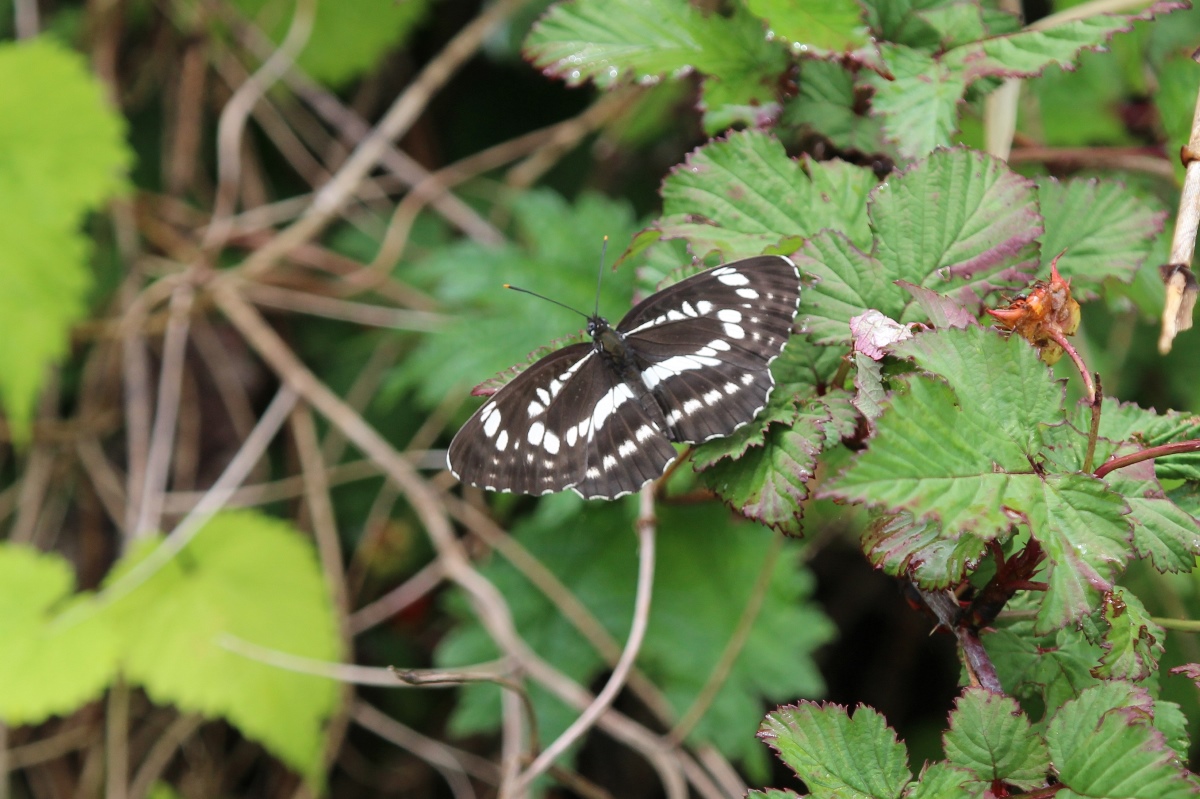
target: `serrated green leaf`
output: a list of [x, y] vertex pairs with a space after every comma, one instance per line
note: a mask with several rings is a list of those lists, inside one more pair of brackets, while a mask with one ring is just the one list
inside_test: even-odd
[[1133, 527], [1133, 544], [1140, 557], [1150, 557], [1155, 567], [1161, 572], [1185, 572], [1195, 568], [1196, 558], [1200, 553], [1200, 521], [1178, 506], [1163, 490], [1155, 474], [1155, 465], [1147, 460], [1138, 464], [1109, 473], [1104, 479], [1113, 489], [1125, 498], [1130, 508], [1129, 517]]
[[[394, 387], [412, 388], [429, 408], [517, 363], [524, 363], [530, 353], [580, 331], [580, 316], [553, 304], [501, 288], [506, 282], [529, 289], [576, 308], [590, 310], [596, 303], [596, 273], [602, 239], [607, 234], [614, 241], [628, 240], [635, 227], [630, 205], [585, 192], [572, 206], [550, 190], [523, 193], [512, 207], [521, 244], [491, 249], [470, 242], [449, 247], [413, 269], [430, 277], [438, 297], [454, 311], [454, 321], [424, 337], [397, 371]], [[605, 271], [599, 301], [601, 313], [616, 321], [630, 308], [634, 269], [624, 268], [615, 272]]]
[[747, 799], [800, 799], [800, 795], [789, 789], [767, 789], [762, 791], [754, 790], [750, 790], [746, 795]]
[[767, 41], [762, 21], [739, 9], [729, 18], [716, 14], [704, 15], [682, 0], [592, 0], [558, 3], [534, 27], [525, 41], [525, 55], [544, 71], [576, 85], [589, 80], [604, 88], [620, 81], [656, 82], [665, 75], [678, 76], [693, 68], [709, 77], [705, 89], [706, 116], [715, 115], [709, 129], [719, 129], [720, 122], [738, 120], [742, 114], [729, 112], [726, 106], [754, 107], [774, 101], [774, 79], [787, 67], [786, 53], [779, 44]]
[[951, 385], [919, 375], [907, 381], [907, 391], [897, 392], [878, 421], [870, 447], [826, 487], [823, 496], [871, 504], [892, 512], [909, 511], [918, 522], [937, 520], [943, 536], [952, 541], [966, 532], [986, 541], [1006, 534], [1016, 521], [1025, 520], [1050, 559], [1049, 588], [1037, 619], [1040, 632], [1086, 614], [1129, 557], [1130, 532], [1125, 501], [1099, 480], [1082, 474], [1042, 474], [1035, 466], [1041, 450], [1041, 426], [1062, 420], [1061, 393], [1030, 347], [1015, 337], [1004, 339], [980, 327], [923, 333], [896, 347], [897, 354], [913, 356], [922, 367], [939, 372]]
[[820, 799], [897, 799], [910, 779], [904, 746], [887, 726], [883, 717], [871, 708], [859, 705], [852, 716], [841, 705], [806, 703], [783, 707], [769, 714], [760, 729], [759, 734], [808, 787], [811, 796]]
[[968, 568], [976, 566], [985, 551], [986, 543], [981, 539], [970, 534], [962, 534], [955, 538], [946, 537], [938, 524], [929, 521], [916, 523], [910, 513], [900, 513], [890, 516], [879, 516], [865, 531], [861, 542], [863, 550], [872, 564], [891, 575], [910, 579], [920, 587], [928, 590], [945, 589], [962, 580]]
[[888, 183], [888, 190], [873, 194], [870, 215], [877, 240], [876, 255], [896, 277], [964, 300], [982, 297], [994, 288], [1023, 280], [1037, 262], [1035, 240], [1044, 231], [1031, 181], [1011, 171], [1003, 161], [966, 149], [939, 150]]
[[[332, 607], [313, 547], [287, 523], [250, 511], [225, 512], [211, 518], [183, 551], [157, 572], [100, 611], [121, 639], [125, 675], [131, 683], [142, 686], [151, 700], [210, 717], [223, 717], [315, 784], [323, 772], [323, 724], [335, 707], [339, 687], [331, 680], [279, 669], [229, 650], [220, 643], [229, 635], [256, 646], [317, 660], [337, 660], [339, 647]], [[105, 584], [112, 588], [159, 543], [149, 541], [120, 562]]]
[[70, 326], [84, 316], [91, 278], [87, 263], [91, 243], [78, 232], [84, 215], [125, 187], [124, 174], [132, 158], [124, 142], [124, 120], [109, 107], [102, 85], [89, 74], [82, 57], [46, 38], [0, 45], [0, 117], [5, 120], [0, 135], [0, 241], [0, 318], [4, 318], [6, 334], [0, 340], [0, 400], [15, 439], [21, 443], [28, 438], [33, 408], [48, 367], [68, 352]]
[[1041, 597], [1033, 592], [1019, 594], [1005, 606], [1007, 610], [1030, 612], [1030, 617], [1014, 621], [997, 620], [998, 629], [983, 632], [983, 641], [1006, 691], [1018, 697], [1038, 697], [1038, 710], [1059, 708], [1066, 701], [1077, 697], [1087, 688], [1101, 682], [1092, 673], [1103, 653], [1097, 643], [1093, 643], [1074, 629], [1060, 629], [1048, 635], [1035, 634], [1032, 614], [1040, 605]]
[[883, 117], [885, 135], [894, 142], [902, 157], [913, 159], [921, 157], [939, 146], [949, 144], [957, 126], [957, 105], [961, 101], [968, 84], [962, 77], [962, 71], [951, 70], [941, 61], [921, 51], [898, 44], [884, 43], [880, 48], [893, 80], [888, 80], [874, 73], [867, 75], [867, 83], [875, 89], [871, 109]]
[[856, 368], [854, 382], [856, 393], [854, 399], [855, 406], [866, 418], [871, 423], [883, 413], [883, 403], [886, 397], [886, 392], [882, 380], [882, 367], [880, 363], [860, 353], [855, 353], [855, 364]]
[[972, 799], [984, 797], [988, 786], [975, 783], [970, 772], [943, 762], [927, 764], [915, 783], [910, 783], [904, 795], [907, 799]]
[[1050, 766], [1044, 741], [1032, 732], [1031, 725], [1013, 699], [976, 688], [967, 688], [958, 700], [950, 716], [950, 726], [943, 738], [946, 756], [950, 762], [975, 774], [983, 782], [1005, 782], [1026, 790], [1045, 785]]
[[[368, 71], [390, 52], [401, 49], [416, 27], [424, 21], [430, 10], [432, 0], [356, 0], [351, 3], [317, 3], [310, 36], [297, 59], [297, 65], [315, 80], [333, 86], [340, 86]], [[290, 25], [295, 4], [271, 2], [267, 0], [234, 0], [231, 4], [243, 14], [259, 23], [266, 34], [277, 44], [282, 41]]]
[[1047, 744], [1061, 784], [1077, 794], [1118, 799], [1129, 797], [1164, 799], [1196, 796], [1196, 787], [1187, 779], [1187, 773], [1162, 734], [1151, 723], [1153, 704], [1145, 692], [1121, 682], [1110, 682], [1084, 691], [1080, 698], [1066, 703], [1052, 718], [1046, 733]]
[[[72, 596], [74, 578], [71, 566], [59, 556], [16, 545], [0, 545], [0, 639], [5, 642], [0, 648], [0, 721], [10, 725], [37, 724], [54, 715], [65, 715], [100, 696], [117, 673], [117, 641], [111, 629], [92, 614], [79, 613], [84, 596]], [[76, 620], [64, 624], [63, 616], [68, 613]]]
[[1188, 720], [1179, 705], [1173, 702], [1157, 699], [1154, 703], [1154, 725], [1161, 731], [1177, 757], [1182, 761], [1186, 762], [1190, 747], [1190, 740], [1188, 734]]
[[928, 323], [937, 329], [974, 327], [980, 325], [975, 315], [959, 301], [926, 288], [904, 281], [897, 281], [898, 285], [908, 292]]
[[969, 82], [985, 77], [1033, 77], [1052, 64], [1069, 69], [1083, 50], [1101, 48], [1116, 33], [1130, 30], [1135, 19], [1147, 19], [1183, 6], [1175, 2], [1158, 2], [1139, 15], [1100, 15], [1069, 21], [1044, 30], [1030, 30], [999, 36], [956, 48], [945, 55], [945, 62]]
[[763, 22], [739, 4], [728, 18], [721, 18], [722, 30], [719, 38], [708, 44], [702, 68], [706, 75], [702, 88], [701, 106], [704, 112], [703, 124], [706, 132], [714, 135], [738, 124], [756, 127], [779, 116], [778, 88], [780, 75], [788, 69], [789, 59], [780, 43], [767, 39]]
[[1106, 652], [1096, 673], [1101, 678], [1109, 679], [1142, 681], [1158, 668], [1158, 662], [1164, 650], [1165, 630], [1152, 619], [1138, 597], [1127, 590], [1113, 592], [1105, 597], [1101, 612], [1109, 628], [1105, 634], [1102, 647]]
[[800, 533], [801, 503], [809, 496], [808, 481], [812, 479], [824, 437], [824, 425], [830, 421], [830, 415], [821, 406], [811, 406], [807, 413], [803, 409], [793, 426], [774, 425], [768, 430], [763, 445], [749, 449], [740, 459], [718, 463], [700, 473], [700, 480], [735, 510], [742, 515], [785, 533], [796, 535]]
[[1082, 474], [1048, 475], [1042, 484], [1042, 493], [1024, 508], [1033, 534], [1041, 543], [1052, 566], [1048, 576], [1048, 587], [1035, 624], [1035, 632], [1045, 632], [1079, 618], [1094, 607], [1100, 593], [1111, 590], [1113, 581], [1130, 557], [1131, 529], [1124, 516], [1129, 510], [1123, 498], [1110, 490], [1101, 480]]
[[1045, 220], [1046, 232], [1042, 239], [1040, 275], [1048, 277], [1051, 260], [1063, 253], [1057, 264], [1060, 274], [1071, 280], [1072, 296], [1081, 301], [1098, 297], [1100, 285], [1107, 277], [1128, 283], [1150, 254], [1154, 239], [1162, 230], [1166, 212], [1117, 183], [1094, 180], [1073, 180], [1062, 182], [1044, 176], [1038, 180], [1039, 207]]
[[[696, 698], [736, 626], [756, 578], [778, 535], [758, 526], [734, 521], [722, 507], [710, 505], [658, 508], [658, 563], [650, 623], [638, 666], [662, 691], [680, 716]], [[833, 633], [827, 620], [805, 602], [812, 589], [811, 577], [788, 555], [776, 561], [761, 609], [738, 660], [689, 740], [712, 742], [728, 756], [752, 758], [762, 753], [751, 733], [756, 711], [764, 697], [778, 701], [792, 694], [813, 695], [823, 687], [811, 653]], [[543, 498], [533, 517], [514, 526], [513, 537], [561, 579], [617, 641], [628, 635], [636, 574], [635, 506], [630, 503], [587, 504], [570, 494]], [[488, 564], [481, 571], [504, 593], [524, 641], [566, 675], [585, 684], [600, 676], [608, 667], [561, 614], [555, 602], [539, 593], [505, 561]], [[494, 645], [478, 622], [466, 620], [465, 602], [455, 601], [460, 624], [439, 646], [435, 660], [446, 667], [477, 663], [495, 656]], [[496, 729], [500, 720], [500, 707], [495, 686], [465, 687], [451, 724], [458, 734]], [[548, 741], [564, 729], [578, 714], [540, 690], [531, 690], [541, 735]]]
[[765, 19], [771, 31], [778, 37], [797, 46], [803, 46], [805, 52], [819, 57], [836, 54], [866, 45], [868, 41], [867, 31], [862, 18], [862, 9], [852, 0], [823, 0], [801, 4], [780, 0], [747, 0], [747, 6], [751, 12]]
[[863, 200], [876, 180], [871, 170], [843, 164], [829, 165], [807, 161], [800, 163], [788, 157], [781, 143], [764, 132], [750, 130], [731, 134], [727, 139], [714, 141], [696, 150], [664, 182], [662, 191], [664, 212], [655, 232], [667, 238], [686, 238], [693, 252], [701, 257], [717, 250], [727, 259], [758, 254], [814, 234], [823, 228], [847, 229], [852, 236], [866, 232], [862, 224]]
[[920, 368], [940, 375], [951, 384], [962, 407], [989, 419], [992, 426], [1006, 438], [1017, 443], [1025, 455], [1036, 454], [1042, 442], [1038, 428], [1040, 424], [1060, 421], [1063, 417], [1063, 394], [1061, 385], [1051, 379], [1050, 373], [1032, 348], [1018, 337], [1005, 338], [992, 331], [977, 326], [922, 334], [894, 347], [896, 356], [912, 358]]
[[806, 60], [801, 63], [798, 95], [785, 102], [782, 119], [785, 124], [806, 127], [826, 137], [837, 147], [843, 150], [855, 150], [866, 153], [882, 153], [898, 157], [891, 144], [884, 140], [881, 119], [867, 113], [868, 109], [860, 97], [861, 90], [856, 86], [854, 74], [835, 61]]
[[825, 232], [809, 240], [793, 258], [802, 271], [815, 277], [818, 282], [802, 291], [799, 315], [804, 329], [822, 343], [850, 343], [849, 319], [871, 308], [901, 322], [917, 321], [919, 307], [910, 292], [894, 284], [898, 279], [953, 297], [961, 303], [975, 302], [996, 287], [1025, 282], [1037, 262], [1036, 239], [1043, 231], [1031, 182], [1009, 171], [1000, 161], [961, 149], [937, 152], [872, 192], [868, 213], [875, 236], [874, 250], [869, 255], [837, 233]]

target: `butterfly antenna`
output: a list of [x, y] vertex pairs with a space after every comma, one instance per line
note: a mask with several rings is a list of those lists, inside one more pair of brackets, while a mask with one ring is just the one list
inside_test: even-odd
[[595, 298], [595, 305], [593, 317], [594, 318], [599, 316], [599, 303], [601, 286], [608, 240], [608, 236], [604, 235], [602, 242], [602, 249], [598, 273], [596, 297]]
[[508, 284], [503, 284], [504, 288], [534, 296], [564, 308], [582, 316], [586, 319], [589, 318], [586, 314], [570, 306], [535, 292]]

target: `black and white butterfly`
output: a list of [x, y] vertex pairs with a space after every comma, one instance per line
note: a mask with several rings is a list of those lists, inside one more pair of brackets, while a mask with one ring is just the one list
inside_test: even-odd
[[753, 420], [764, 407], [775, 383], [768, 367], [787, 343], [798, 308], [800, 277], [796, 266], [784, 256], [758, 256], [722, 265], [689, 277], [642, 300], [614, 327], [597, 314], [588, 318], [587, 331], [593, 341], [570, 345], [540, 359], [493, 395], [460, 430], [448, 449], [448, 468], [463, 482], [490, 490], [540, 495], [570, 488], [583, 497], [613, 499], [630, 493], [663, 474], [678, 454], [671, 442], [698, 443], [725, 436]]

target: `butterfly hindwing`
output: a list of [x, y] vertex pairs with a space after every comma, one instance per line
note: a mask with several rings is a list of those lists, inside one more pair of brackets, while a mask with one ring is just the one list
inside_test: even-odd
[[568, 346], [540, 359], [493, 395], [460, 430], [447, 453], [451, 470], [461, 481], [494, 490], [538, 495], [571, 488], [586, 498], [614, 498], [628, 494], [661, 475], [677, 455], [671, 441], [697, 443], [728, 434], [751, 421], [765, 405], [774, 384], [769, 367], [788, 340], [797, 310], [800, 284], [796, 265], [782, 256], [760, 256], [730, 263], [687, 278], [639, 302], [612, 331], [603, 319], [593, 316], [588, 323], [594, 342]]
[[677, 454], [662, 431], [660, 413], [657, 421], [645, 405], [588, 344], [575, 344], [540, 359], [494, 394], [459, 431], [447, 453], [452, 472], [463, 482], [494, 490], [538, 495], [572, 488], [587, 498], [615, 498], [631, 492], [660, 474]]

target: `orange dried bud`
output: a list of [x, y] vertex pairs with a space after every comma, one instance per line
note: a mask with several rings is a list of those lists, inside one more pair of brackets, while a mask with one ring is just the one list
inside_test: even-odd
[[1006, 309], [988, 309], [987, 313], [997, 320], [999, 325], [1018, 334], [1039, 348], [1043, 360], [1050, 365], [1057, 362], [1063, 353], [1062, 347], [1054, 341], [1055, 335], [1071, 336], [1077, 331], [1080, 319], [1080, 306], [1071, 296], [1069, 281], [1061, 277], [1056, 265], [1061, 254], [1052, 261], [1050, 281], [1036, 281], [1027, 295], [1014, 299]]

